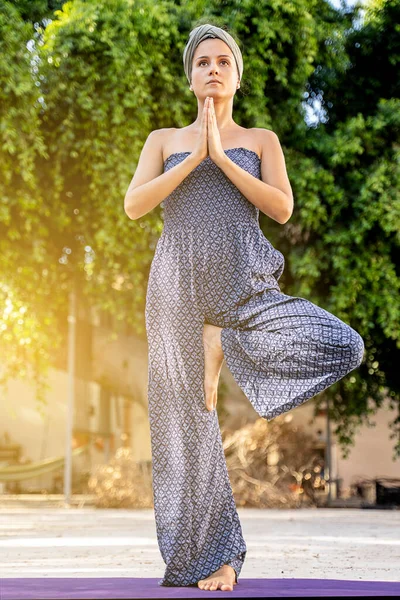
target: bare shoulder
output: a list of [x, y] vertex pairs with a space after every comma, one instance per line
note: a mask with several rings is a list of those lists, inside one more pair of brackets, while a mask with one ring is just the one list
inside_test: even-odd
[[177, 130], [176, 128], [162, 128], [160, 129], [156, 129], [150, 132], [146, 141], [145, 146], [148, 142], [152, 145], [158, 146], [160, 151], [162, 152], [167, 139], [174, 135]]
[[194, 140], [191, 126], [185, 126], [180, 128], [166, 128], [162, 130], [163, 134], [163, 159], [166, 160], [168, 156], [176, 152], [187, 151], [193, 146], [193, 142]]
[[261, 128], [252, 128], [256, 136], [261, 149], [261, 177], [264, 182], [277, 188], [284, 192], [293, 202], [293, 195], [286, 168], [285, 158], [278, 135], [272, 130]]
[[255, 128], [257, 127], [251, 129], [259, 147], [261, 151], [261, 159], [263, 156], [264, 151], [267, 155], [271, 151], [276, 151], [277, 147], [281, 148], [280, 142], [277, 134], [272, 130], [264, 128]]
[[164, 170], [163, 150], [166, 138], [171, 134], [172, 129], [168, 128], [154, 130], [149, 133], [141, 151], [134, 175], [131, 181], [126, 195], [133, 189], [150, 181], [162, 174]]
[[151, 136], [153, 142], [159, 145], [161, 152], [163, 151], [163, 148], [167, 139], [176, 132], [176, 128], [162, 128], [160, 129], [156, 129], [151, 132], [148, 137], [148, 140]]

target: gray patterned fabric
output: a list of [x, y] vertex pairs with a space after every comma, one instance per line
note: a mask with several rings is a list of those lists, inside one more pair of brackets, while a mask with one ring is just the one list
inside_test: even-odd
[[197, 47], [201, 42], [208, 38], [216, 38], [220, 39], [226, 43], [232, 52], [235, 59], [240, 80], [241, 80], [243, 72], [243, 58], [239, 47], [231, 35], [226, 31], [210, 24], [205, 24], [195, 28], [190, 32], [188, 41], [183, 52], [183, 62], [185, 73], [190, 84], [191, 81], [191, 74], [194, 54]]
[[[153, 492], [157, 535], [160, 551], [166, 566], [165, 574], [158, 584], [166, 586], [190, 586], [207, 577], [224, 564], [230, 564], [239, 576], [247, 552], [229, 480], [216, 409], [210, 413], [205, 407], [203, 329], [204, 321], [222, 327], [222, 344], [225, 360], [236, 381], [260, 416], [269, 420], [301, 404], [326, 388], [360, 365], [364, 349], [363, 340], [356, 331], [333, 315], [305, 299], [288, 296], [280, 291], [278, 280], [284, 268], [284, 256], [266, 239], [259, 226], [259, 210], [247, 200], [211, 159], [207, 156], [164, 201], [164, 229], [158, 241], [149, 276], [146, 301], [146, 325], [149, 348], [148, 395], [153, 467]], [[242, 168], [260, 179], [260, 159], [254, 151], [239, 147], [226, 150], [226, 154]], [[180, 163], [189, 152], [178, 152], [168, 156], [164, 166], [165, 171]]]

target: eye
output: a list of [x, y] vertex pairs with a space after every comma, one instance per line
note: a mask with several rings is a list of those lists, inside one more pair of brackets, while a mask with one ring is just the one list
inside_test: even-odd
[[[203, 60], [198, 63], [199, 65], [199, 66], [207, 62], [208, 61]], [[225, 59], [224, 59], [220, 62], [224, 62], [229, 65], [229, 61], [228, 61]]]

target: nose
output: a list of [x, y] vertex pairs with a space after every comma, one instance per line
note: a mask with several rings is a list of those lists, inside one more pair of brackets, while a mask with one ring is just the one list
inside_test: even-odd
[[214, 74], [218, 72], [218, 70], [216, 65], [214, 66], [211, 62], [210, 69], [210, 74]]

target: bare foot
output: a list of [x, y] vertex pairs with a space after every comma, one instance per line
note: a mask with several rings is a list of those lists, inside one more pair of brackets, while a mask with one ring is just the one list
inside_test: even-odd
[[233, 568], [229, 565], [225, 564], [211, 575], [205, 579], [199, 581], [198, 586], [200, 589], [213, 591], [219, 589], [223, 591], [233, 591], [233, 586], [236, 585], [235, 576], [235, 572]]
[[205, 402], [207, 408], [210, 412], [215, 409], [217, 404], [217, 395], [218, 381], [224, 358], [221, 342], [221, 334], [222, 328], [213, 325], [205, 322], [203, 332], [203, 341], [205, 357], [205, 371], [204, 380]]

